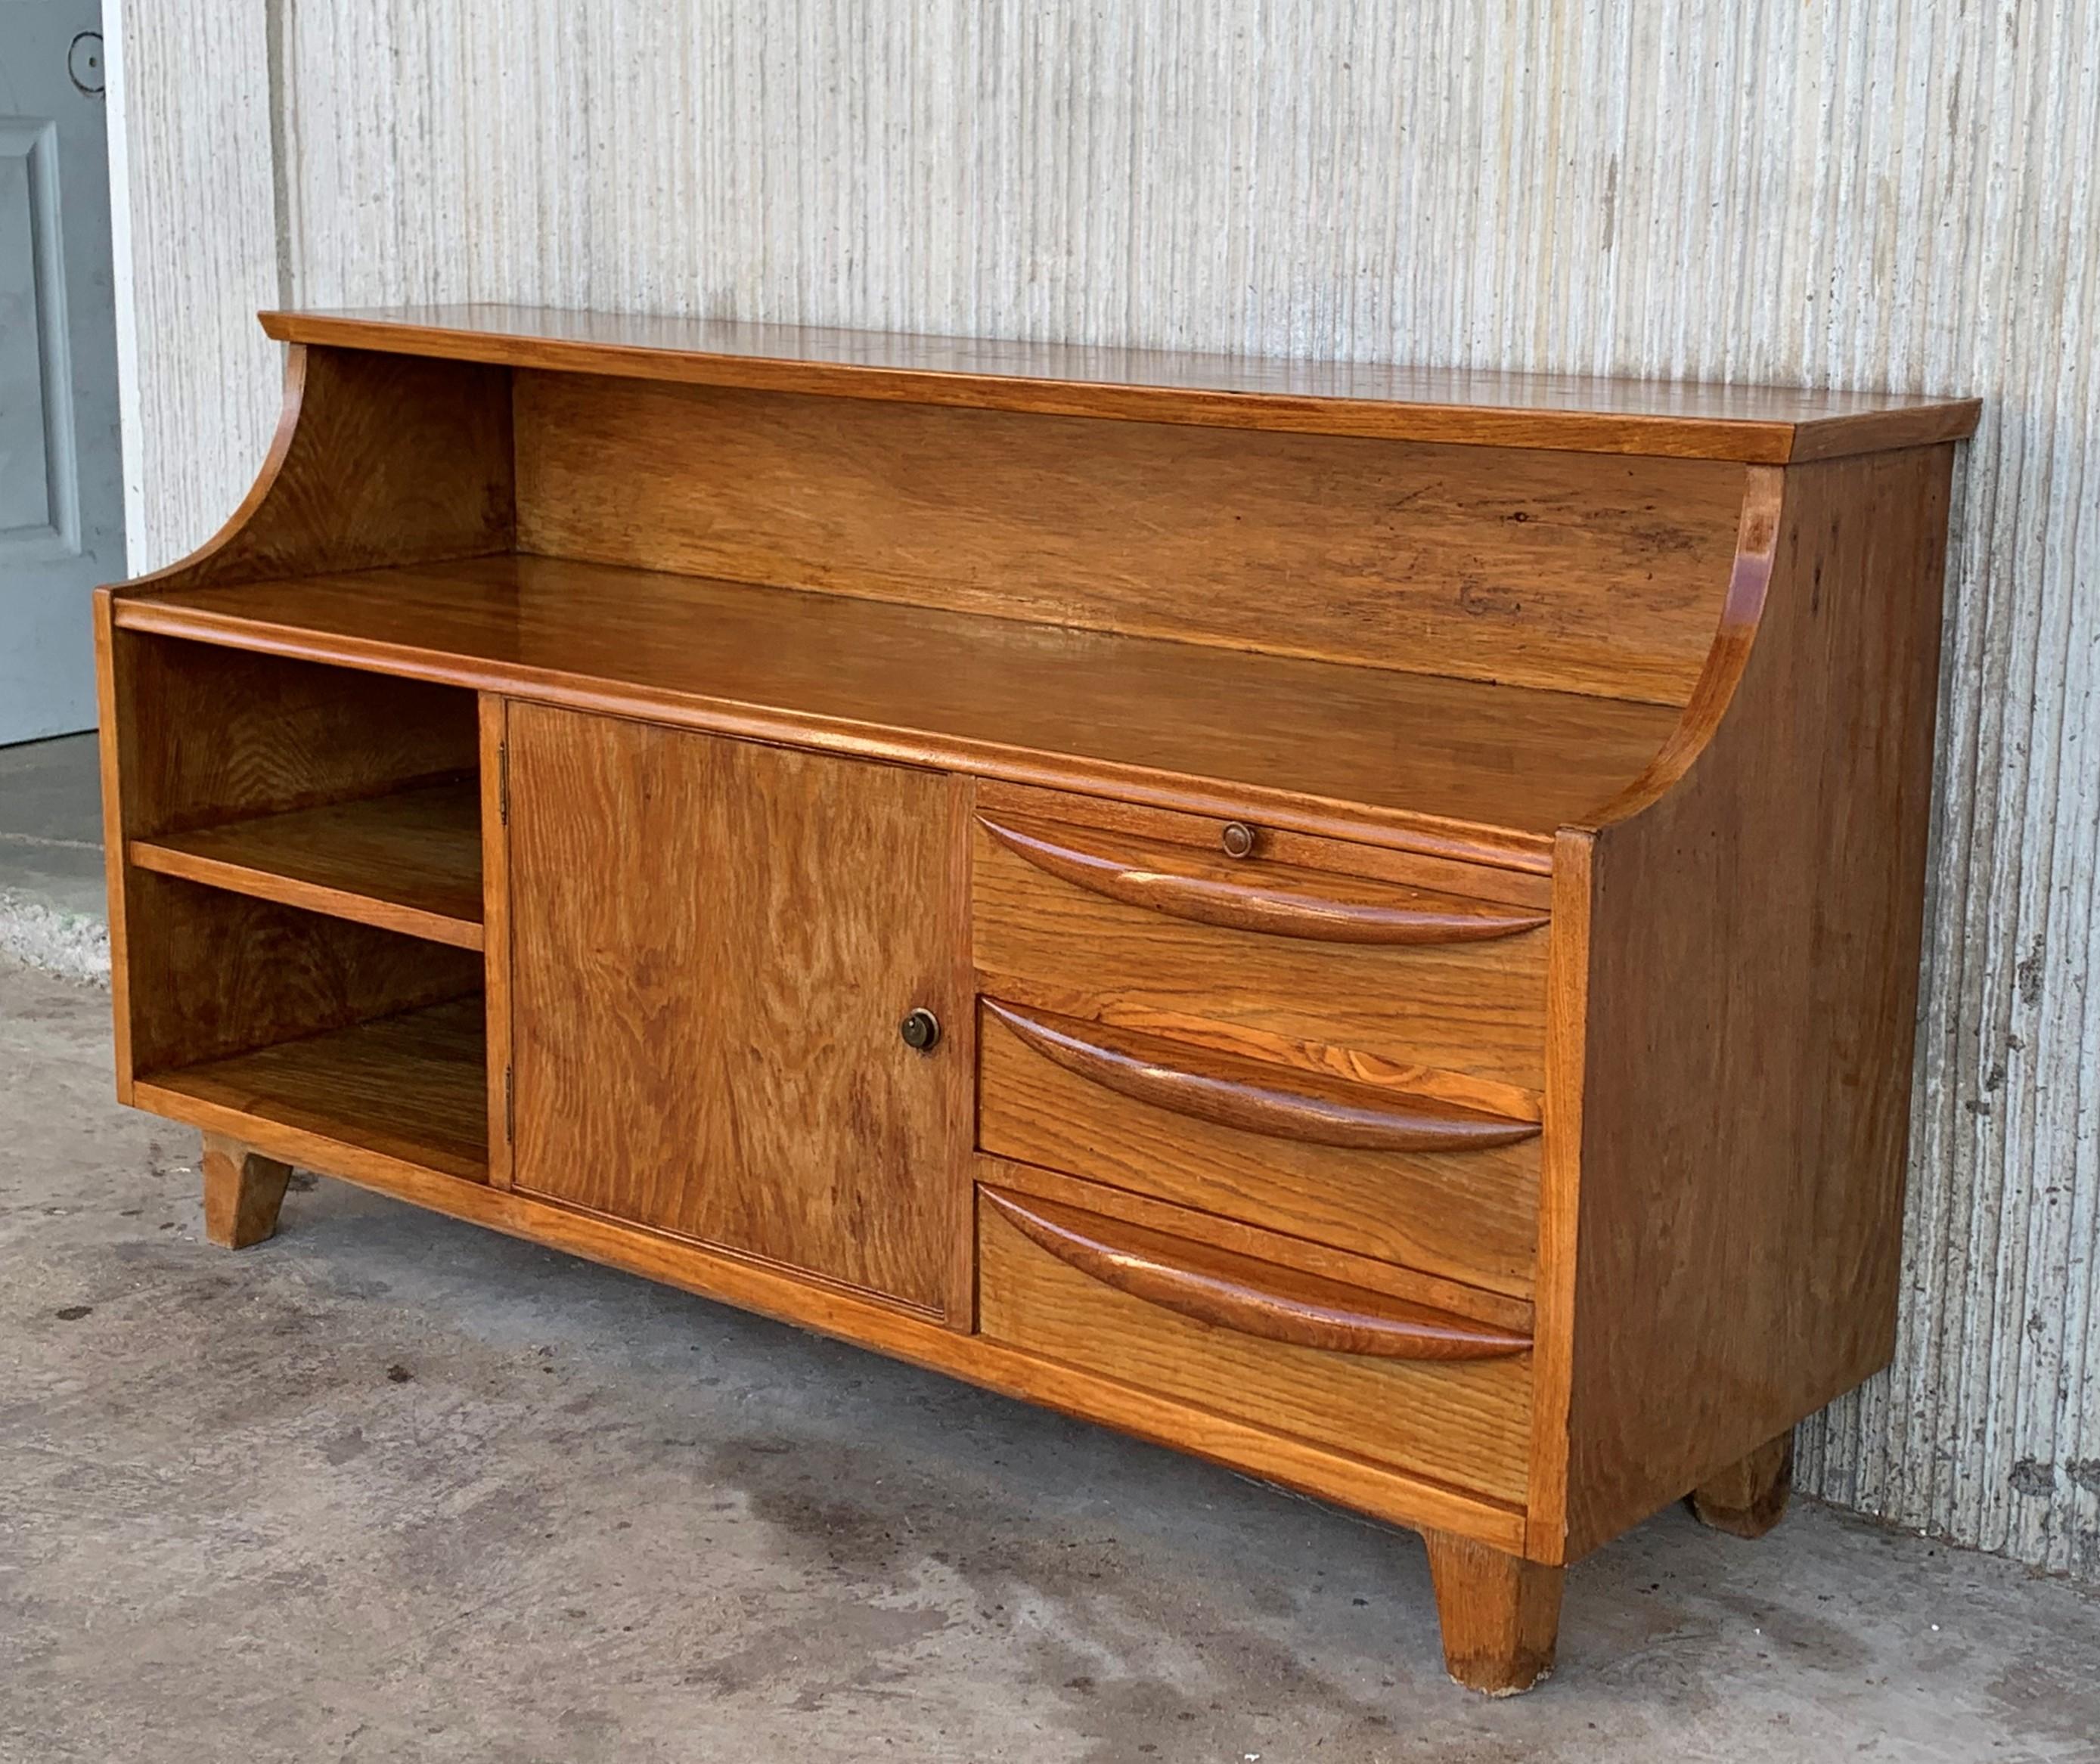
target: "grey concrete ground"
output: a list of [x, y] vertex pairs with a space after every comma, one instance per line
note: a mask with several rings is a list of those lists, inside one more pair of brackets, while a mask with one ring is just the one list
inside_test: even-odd
[[108, 950], [95, 736], [90, 734], [0, 748], [0, 955], [82, 979], [107, 977]]
[[194, 1136], [109, 1100], [105, 994], [6, 966], [0, 978], [0, 1760], [496, 1761], [1180, 1760], [2095, 1760], [2100, 1749], [2100, 1599], [1811, 1506], [1759, 1544], [1740, 1543], [1669, 1513], [1570, 1572], [1560, 1676], [1527, 1698], [1492, 1704], [1442, 1679], [1423, 1559], [1415, 1540], [1210, 1468], [791, 1330], [326, 1182], [302, 1181], [276, 1241], [235, 1256], [201, 1241]]

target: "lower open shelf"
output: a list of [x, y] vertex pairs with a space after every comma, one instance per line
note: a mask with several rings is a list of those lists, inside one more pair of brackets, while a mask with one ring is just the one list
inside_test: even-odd
[[210, 1104], [469, 1180], [488, 1180], [488, 1086], [483, 998], [477, 994], [141, 1078], [141, 1083], [162, 1093]]

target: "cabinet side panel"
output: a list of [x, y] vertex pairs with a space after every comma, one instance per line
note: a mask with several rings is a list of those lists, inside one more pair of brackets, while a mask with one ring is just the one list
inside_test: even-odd
[[1786, 1429], [1886, 1363], [1892, 1347], [1925, 872], [1951, 447], [1794, 467], [1787, 472], [1762, 617], [1733, 700], [1686, 778], [1649, 809], [1596, 837], [1592, 885], [1569, 1448], [1568, 1555], [1595, 1546]]
[[254, 487], [223, 529], [190, 558], [125, 586], [126, 595], [483, 554], [511, 549], [516, 527], [510, 369], [500, 367], [329, 347], [294, 346], [288, 358], [285, 409], [269, 455]]
[[1522, 448], [1438, 445], [859, 401], [520, 371], [516, 392], [520, 547], [549, 555], [675, 571], [1019, 619], [1671, 704], [1683, 703], [1710, 644], [1733, 547], [1745, 471], [1728, 462], [1607, 457]]
[[132, 756], [136, 735], [123, 709], [130, 691], [133, 660], [140, 638], [117, 632], [113, 624], [113, 591], [103, 587], [95, 595], [93, 615], [97, 680], [99, 771], [112, 978], [114, 1077], [118, 1100], [130, 1105], [135, 1074], [131, 1038], [125, 847], [128, 827], [126, 796], [135, 761]]
[[488, 1122], [488, 1181], [495, 1187], [507, 1188], [512, 1184], [513, 1083], [510, 986], [512, 956], [510, 937], [508, 818], [508, 701], [498, 694], [483, 693], [479, 701], [483, 864], [484, 972]]

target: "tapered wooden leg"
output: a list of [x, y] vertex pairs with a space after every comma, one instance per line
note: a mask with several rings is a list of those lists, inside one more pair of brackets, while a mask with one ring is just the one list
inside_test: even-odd
[[1535, 1563], [1452, 1534], [1432, 1531], [1423, 1532], [1437, 1603], [1447, 1671], [1458, 1683], [1490, 1695], [1507, 1696], [1526, 1690], [1551, 1672], [1554, 1664], [1563, 1578], [1562, 1568]]
[[234, 1250], [254, 1246], [273, 1236], [291, 1171], [288, 1164], [267, 1157], [228, 1137], [207, 1132], [203, 1137], [204, 1208], [206, 1237], [213, 1242]]
[[1698, 1519], [1710, 1527], [1743, 1538], [1758, 1538], [1770, 1531], [1779, 1521], [1786, 1507], [1791, 1486], [1794, 1435], [1789, 1429], [1692, 1491], [1688, 1502]]

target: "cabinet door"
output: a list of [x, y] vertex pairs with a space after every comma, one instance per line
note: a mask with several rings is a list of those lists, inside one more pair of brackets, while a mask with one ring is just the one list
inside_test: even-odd
[[[904, 767], [847, 760], [517, 703], [506, 712], [514, 1186], [945, 1314], [967, 1264], [964, 1171], [969, 1130], [968, 985], [958, 854], [963, 832], [960, 780]], [[945, 1034], [926, 1052], [906, 1044], [901, 1020], [918, 1008], [934, 1011]]]

